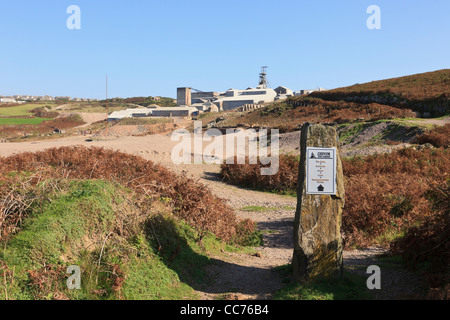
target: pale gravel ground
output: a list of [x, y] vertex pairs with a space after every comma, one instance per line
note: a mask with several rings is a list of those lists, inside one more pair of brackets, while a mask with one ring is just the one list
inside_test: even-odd
[[[264, 233], [264, 245], [256, 249], [257, 255], [248, 254], [224, 253], [219, 256], [215, 257], [215, 263], [207, 271], [212, 277], [212, 281], [201, 288], [197, 288], [201, 299], [214, 299], [218, 297], [232, 299], [270, 299], [273, 293], [284, 286], [278, 273], [273, 271], [274, 267], [288, 264], [291, 260], [293, 249], [293, 221], [295, 213], [296, 198], [243, 189], [228, 185], [220, 181], [218, 174], [220, 169], [219, 165], [174, 165], [171, 159], [171, 151], [176, 142], [172, 142], [169, 136], [154, 135], [142, 137], [127, 137], [89, 142], [85, 142], [83, 137], [74, 137], [50, 141], [0, 144], [0, 156], [5, 156], [26, 151], [38, 151], [46, 148], [75, 145], [94, 146], [109, 148], [141, 156], [146, 159], [161, 163], [179, 173], [183, 172], [208, 186], [214, 194], [222, 198], [228, 199], [230, 205], [237, 211], [237, 215], [242, 218], [249, 218], [257, 222], [259, 227]], [[392, 299], [411, 292], [416, 288], [416, 279], [402, 270], [389, 267], [382, 268], [382, 278], [385, 282], [386, 290], [382, 290], [375, 295], [379, 299]], [[363, 275], [368, 265], [379, 263], [377, 256], [381, 253], [377, 248], [359, 251], [344, 251], [344, 263], [348, 269], [353, 269]], [[293, 133], [279, 145], [286, 147], [291, 146], [295, 149], [298, 139], [297, 134]], [[240, 209], [248, 206], [258, 206], [272, 209], [258, 212], [247, 212]]]

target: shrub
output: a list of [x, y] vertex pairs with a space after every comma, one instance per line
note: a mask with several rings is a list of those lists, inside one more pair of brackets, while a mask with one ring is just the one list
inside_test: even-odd
[[[149, 202], [162, 198], [168, 199], [175, 215], [184, 220], [199, 231], [200, 241], [208, 231], [226, 241], [233, 241], [238, 221], [233, 211], [224, 200], [216, 197], [203, 185], [185, 176], [180, 176], [161, 166], [140, 157], [101, 148], [71, 147], [62, 147], [34, 153], [24, 153], [0, 159], [0, 173], [4, 176], [10, 172], [34, 172], [28, 178], [27, 183], [36, 184], [51, 178], [80, 179], [97, 179], [117, 182], [141, 195], [146, 195]], [[12, 210], [7, 206], [0, 207], [0, 229], [4, 233], [11, 232], [20, 227], [21, 214], [27, 206], [27, 196], [21, 194], [18, 186], [11, 188], [11, 181], [3, 177], [3, 182], [0, 186], [0, 199], [7, 199], [13, 197], [9, 206], [18, 207], [14, 214], [4, 215]]]
[[[245, 164], [221, 164], [221, 175], [224, 181], [233, 184], [246, 187], [270, 191], [274, 191], [282, 193], [289, 192], [296, 189], [298, 174], [298, 157], [294, 156], [281, 154], [279, 157], [279, 171], [274, 175], [268, 175], [264, 176], [260, 174], [262, 166], [259, 160], [257, 165], [250, 165], [247, 157]], [[237, 163], [237, 159], [235, 157], [235, 163]]]
[[246, 219], [239, 222], [236, 227], [236, 242], [242, 245], [247, 246], [258, 246], [262, 245], [263, 241], [263, 237], [261, 231], [256, 230], [256, 225], [251, 219]]
[[[450, 161], [448, 149], [420, 149], [409, 148], [394, 151], [390, 154], [383, 154], [342, 160], [345, 179], [346, 200], [342, 220], [342, 229], [345, 246], [367, 247], [375, 244], [390, 245], [393, 252], [402, 256], [411, 269], [423, 268], [430, 288], [429, 298], [449, 299], [448, 290], [450, 286], [449, 266], [450, 262], [450, 180], [448, 174]], [[288, 188], [294, 191], [297, 183], [298, 158], [280, 155], [280, 167], [287, 168], [279, 171], [272, 179], [260, 175], [260, 165], [222, 165], [222, 175], [224, 180], [234, 184], [272, 190], [279, 192]]]
[[446, 124], [445, 126], [442, 126], [427, 132], [423, 133], [422, 135], [418, 136], [412, 141], [413, 143], [422, 144], [429, 143], [438, 148], [441, 147], [448, 148], [450, 145], [450, 124]]
[[[447, 150], [441, 149], [431, 149], [415, 150], [411, 148], [397, 150], [389, 154], [374, 155], [363, 158], [357, 157], [350, 159], [343, 159], [343, 167], [345, 179], [346, 203], [343, 213], [343, 229], [346, 246], [367, 246], [377, 243], [386, 243], [397, 237], [401, 236], [404, 231], [416, 224], [424, 221], [434, 212], [430, 208], [426, 192], [436, 186], [443, 185], [448, 175], [447, 171], [450, 166], [450, 161]], [[280, 169], [276, 176], [261, 176], [260, 172], [261, 164], [252, 165], [248, 164], [236, 165], [222, 164], [221, 173], [224, 180], [230, 183], [248, 187], [279, 192], [295, 192], [297, 184], [298, 166], [298, 158], [291, 156], [280, 155]]]
[[431, 298], [449, 299], [448, 292], [448, 288], [450, 285], [450, 272], [449, 268], [450, 264], [450, 180], [448, 180], [446, 187], [436, 187], [427, 191], [425, 195], [429, 201], [429, 205], [434, 214], [428, 215], [423, 224], [411, 227], [403, 238], [399, 239], [391, 244], [391, 248], [394, 253], [401, 255], [409, 268], [415, 270], [422, 268], [425, 273], [428, 285], [432, 290], [428, 293], [433, 295]]

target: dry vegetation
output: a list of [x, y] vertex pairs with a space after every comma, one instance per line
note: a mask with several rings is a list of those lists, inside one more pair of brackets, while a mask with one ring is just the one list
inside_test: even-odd
[[263, 108], [246, 112], [230, 112], [222, 113], [221, 117], [225, 119], [216, 125], [224, 127], [232, 126], [263, 127], [279, 128], [281, 132], [297, 131], [304, 122], [331, 124], [337, 124], [364, 121], [372, 121], [384, 119], [405, 118], [413, 118], [419, 115], [442, 116], [450, 113], [450, 69], [432, 72], [356, 85], [327, 91], [315, 92], [308, 95], [292, 97], [282, 101], [277, 101]]
[[303, 96], [286, 99], [288, 100], [275, 103], [263, 108], [243, 114], [234, 113], [221, 114], [226, 119], [217, 125], [222, 126], [270, 127], [277, 128], [282, 132], [298, 131], [302, 124], [308, 122], [312, 123], [335, 124], [347, 123], [357, 121], [374, 121], [383, 119], [406, 118], [412, 118], [417, 115], [410, 109], [398, 108], [373, 102], [369, 103], [362, 103], [342, 101], [328, 101], [308, 96]]
[[[0, 251], [0, 299], [55, 299], [184, 299], [194, 294], [191, 285], [205, 275], [201, 268], [209, 262], [206, 253], [228, 245], [259, 245], [255, 241], [261, 238], [255, 223], [249, 219], [239, 220], [224, 200], [216, 197], [203, 185], [183, 175], [177, 175], [165, 168], [139, 157], [102, 148], [62, 147], [34, 153], [24, 153], [0, 159], [0, 241], [3, 247]], [[67, 290], [67, 265], [78, 265], [83, 271], [83, 286], [81, 290]]]
[[437, 71], [395, 78], [350, 86], [322, 92], [314, 92], [311, 96], [327, 100], [336, 101], [340, 100], [349, 101], [356, 101], [368, 103], [373, 102], [377, 102], [400, 108], [407, 108], [421, 112], [429, 112], [435, 115], [442, 115], [448, 113], [450, 106], [449, 102], [450, 96], [450, 68]]
[[8, 140], [12, 142], [23, 139], [29, 137], [39, 138], [44, 136], [49, 135], [56, 129], [63, 130], [71, 129], [84, 124], [84, 121], [77, 115], [71, 115], [64, 117], [60, 117], [49, 120], [36, 125], [31, 124], [11, 125], [0, 125], [0, 137]]
[[108, 126], [108, 129], [99, 130], [94, 136], [114, 136], [118, 137], [127, 136], [143, 136], [157, 134], [165, 134], [170, 133], [177, 129], [178, 125], [174, 123], [171, 119], [161, 118], [163, 119], [155, 118], [125, 118], [114, 123]]
[[412, 142], [419, 144], [424, 144], [429, 143], [435, 147], [439, 148], [440, 147], [448, 148], [450, 145], [450, 123], [445, 125], [434, 129], [424, 133], [416, 137]]
[[[433, 281], [428, 284], [432, 287], [450, 284], [448, 273], [450, 238], [448, 233], [450, 229], [449, 218], [449, 178], [450, 158], [448, 149], [420, 148], [410, 148], [394, 151], [390, 154], [375, 155], [362, 158], [343, 159], [346, 195], [342, 229], [346, 247], [367, 247], [373, 245], [391, 246], [396, 253], [402, 255], [409, 266], [417, 268], [427, 264], [425, 272]], [[260, 176], [260, 165], [222, 165], [221, 172], [224, 180], [234, 184], [279, 192], [294, 192], [297, 184], [298, 157], [280, 155], [280, 171], [274, 176]]]
[[[226, 241], [232, 242], [243, 235], [235, 233], [238, 229], [249, 234], [253, 232], [253, 225], [246, 222], [240, 225], [233, 211], [223, 200], [216, 197], [203, 185], [183, 176], [176, 175], [167, 169], [139, 157], [118, 152], [110, 151], [100, 148], [70, 147], [65, 147], [34, 153], [25, 153], [1, 159], [0, 164], [1, 181], [0, 188], [0, 231], [2, 236], [16, 232], [27, 213], [27, 209], [37, 196], [33, 192], [27, 193], [34, 186], [48, 179], [62, 178], [67, 179], [97, 179], [117, 182], [139, 194], [147, 195], [149, 202], [164, 198], [171, 206], [175, 215], [184, 220], [197, 229], [200, 235], [200, 240], [209, 232]], [[15, 175], [14, 172], [31, 173], [30, 178], [23, 181], [21, 175]], [[243, 231], [242, 225], [248, 226]]]

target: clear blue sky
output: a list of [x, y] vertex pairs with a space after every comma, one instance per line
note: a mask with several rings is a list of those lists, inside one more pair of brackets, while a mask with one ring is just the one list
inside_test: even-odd
[[[24, 94], [100, 98], [105, 97], [105, 73], [109, 75], [109, 97], [125, 97], [158, 95], [176, 97], [176, 87], [189, 86], [206, 91], [223, 91], [230, 88], [244, 89], [249, 86], [256, 86], [261, 65], [268, 65], [268, 80], [272, 87], [283, 85], [295, 90], [323, 87], [332, 88], [399, 76], [450, 68], [450, 0], [340, 0], [279, 0], [275, 1], [255, 0], [170, 0], [162, 1], [140, 0], [69, 0], [16, 0], [0, 2], [0, 95]], [[81, 12], [81, 30], [69, 30], [66, 25], [68, 5], [79, 5]], [[381, 30], [369, 30], [365, 24], [370, 15], [365, 12], [369, 5], [378, 5], [381, 10]]]

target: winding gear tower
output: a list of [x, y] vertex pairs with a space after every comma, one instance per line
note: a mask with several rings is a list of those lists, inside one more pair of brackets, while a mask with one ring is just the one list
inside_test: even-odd
[[270, 87], [270, 86], [266, 77], [267, 76], [266, 69], [268, 68], [267, 66], [263, 66], [260, 74], [259, 77], [260, 78], [258, 87], [260, 88], [264, 88], [265, 89]]

